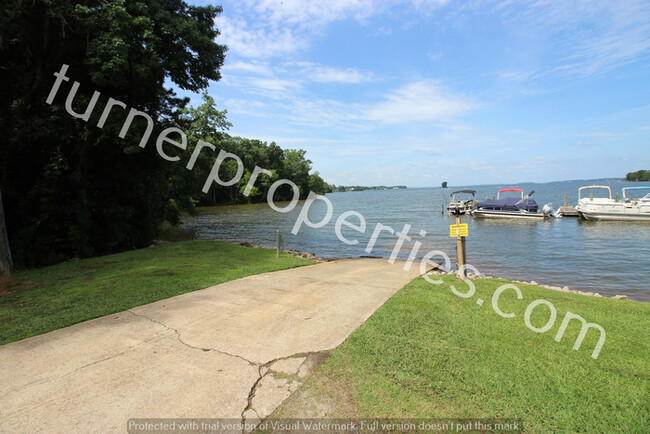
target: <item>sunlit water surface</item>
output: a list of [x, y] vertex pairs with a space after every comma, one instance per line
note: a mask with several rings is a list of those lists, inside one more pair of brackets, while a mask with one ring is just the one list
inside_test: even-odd
[[[440, 208], [449, 201], [449, 192], [458, 189], [475, 189], [479, 198], [496, 196], [497, 189], [515, 187], [536, 191], [532, 197], [542, 206], [550, 202], [556, 207], [562, 205], [567, 193], [569, 205], [576, 205], [578, 187], [594, 183], [609, 185], [614, 193], [626, 186], [646, 186], [650, 183], [629, 183], [610, 179], [591, 181], [567, 181], [554, 183], [483, 186], [466, 186], [444, 189], [430, 188], [333, 193], [326, 196], [333, 205], [333, 216], [329, 223], [320, 228], [301, 227], [297, 235], [290, 234], [304, 202], [300, 202], [293, 211], [285, 214], [274, 211], [266, 204], [227, 206], [211, 208], [194, 217], [183, 219], [182, 227], [196, 230], [198, 238], [250, 243], [265, 246], [275, 246], [276, 229], [283, 235], [285, 248], [309, 252], [324, 257], [350, 257], [367, 256], [390, 257], [398, 237], [386, 231], [381, 232], [370, 255], [364, 251], [378, 222], [400, 232], [406, 224], [410, 225], [411, 241], [406, 241], [399, 253], [399, 258], [406, 259], [416, 241], [421, 242], [418, 259], [431, 250], [440, 250], [446, 253], [455, 265], [456, 239], [449, 236], [449, 225], [455, 223], [455, 218], [442, 213]], [[534, 280], [538, 283], [591, 291], [606, 295], [625, 294], [636, 300], [650, 301], [650, 222], [593, 222], [568, 217], [543, 221], [491, 220], [463, 217], [462, 221], [469, 224], [469, 236], [466, 241], [467, 260], [484, 274], [522, 280]], [[350, 210], [359, 212], [365, 219], [367, 227], [364, 234], [343, 226], [342, 233], [347, 239], [360, 241], [355, 245], [346, 245], [336, 236], [334, 226], [339, 215]], [[317, 200], [311, 207], [309, 216], [316, 223], [325, 215], [326, 205]], [[427, 231], [424, 237], [418, 235], [421, 230]], [[353, 216], [347, 221], [359, 223]]]

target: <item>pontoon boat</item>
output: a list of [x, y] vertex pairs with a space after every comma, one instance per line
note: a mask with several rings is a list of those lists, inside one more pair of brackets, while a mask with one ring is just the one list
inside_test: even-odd
[[[593, 185], [579, 188], [579, 199], [576, 209], [582, 217], [588, 220], [619, 221], [650, 221], [650, 187], [628, 187], [622, 189], [623, 195], [622, 201], [612, 198], [611, 188], [607, 186]], [[603, 189], [608, 191], [608, 197], [594, 197], [591, 195], [588, 197], [582, 197], [582, 192], [588, 189]], [[649, 191], [645, 196], [634, 194], [637, 190], [643, 190]]]
[[[533, 219], [542, 220], [548, 217], [548, 213], [544, 212], [538, 212], [538, 203], [529, 197], [535, 192], [531, 191], [528, 195], [524, 195], [524, 190], [515, 188], [503, 189], [498, 191], [497, 200], [492, 200], [488, 199], [477, 203], [477, 208], [472, 212], [472, 216], [486, 218], [506, 218]], [[516, 192], [520, 194], [520, 197], [508, 197], [501, 200], [501, 194], [507, 192]]]
[[[451, 201], [447, 207], [447, 213], [451, 215], [458, 215], [469, 214], [475, 209], [478, 202], [475, 198], [476, 190], [460, 190], [450, 193]], [[456, 195], [471, 195], [471, 197], [464, 199], [457, 199]]]

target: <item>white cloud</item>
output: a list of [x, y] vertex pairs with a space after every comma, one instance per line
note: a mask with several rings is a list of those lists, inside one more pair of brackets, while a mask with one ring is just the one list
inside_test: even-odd
[[[453, 119], [477, 107], [478, 103], [465, 96], [445, 92], [440, 86], [428, 81], [420, 81], [407, 84], [388, 93], [384, 101], [377, 103], [363, 102], [351, 103], [325, 98], [308, 98], [295, 95], [287, 95], [284, 101], [275, 106], [283, 108], [285, 119], [294, 124], [306, 126], [359, 131], [375, 129], [385, 124], [400, 124], [418, 122], [426, 122], [445, 123], [446, 129], [441, 138], [447, 141], [449, 133], [455, 137], [464, 134], [463, 127], [452, 123]], [[279, 81], [277, 90], [290, 90], [282, 87], [285, 82]], [[265, 82], [265, 80], [253, 80], [250, 82]], [[276, 83], [271, 82], [267, 84], [269, 88]]]
[[517, 82], [526, 81], [536, 77], [539, 73], [538, 71], [530, 70], [509, 69], [505, 69], [497, 72], [497, 77], [502, 80], [507, 82], [511, 82], [515, 81]]
[[220, 41], [229, 47], [229, 52], [247, 58], [268, 58], [290, 55], [307, 48], [314, 34], [318, 34], [330, 22], [350, 17], [361, 18], [374, 12], [373, 1], [341, 0], [319, 1], [291, 0], [276, 1], [272, 0], [244, 1], [225, 6], [223, 14], [217, 18], [216, 23], [221, 32]]
[[287, 90], [291, 88], [298, 88], [311, 82], [342, 84], [357, 84], [377, 80], [372, 72], [364, 71], [353, 68], [338, 68], [310, 62], [295, 62], [273, 63], [258, 61], [235, 61], [225, 65], [223, 69], [223, 82], [228, 85], [250, 87], [258, 87], [269, 90]]
[[[368, 78], [361, 73], [322, 67], [318, 65], [302, 63], [297, 77], [279, 78], [262, 76], [224, 77], [226, 84], [242, 89], [246, 94], [255, 95], [250, 98], [239, 97], [229, 100], [226, 107], [233, 113], [245, 113], [268, 117], [270, 113], [278, 120], [298, 126], [356, 133], [375, 130], [386, 125], [413, 123], [425, 124], [435, 122], [439, 141], [467, 144], [471, 131], [466, 127], [454, 122], [456, 118], [479, 106], [476, 101], [464, 95], [458, 95], [444, 90], [442, 85], [429, 81], [410, 82], [388, 92], [383, 101], [373, 102], [364, 97], [352, 102], [332, 98], [316, 96], [309, 91], [308, 81], [319, 79], [315, 74], [324, 74], [321, 80], [355, 81]], [[417, 143], [418, 149], [424, 149], [433, 144], [430, 140]], [[440, 130], [443, 123], [445, 128]]]
[[[251, 76], [232, 76], [224, 74], [221, 84], [241, 89], [244, 93], [255, 95], [259, 97], [267, 98], [276, 101], [280, 101], [291, 100], [294, 96], [301, 88], [301, 83], [295, 80], [278, 78], [274, 76], [259, 76], [255, 75]], [[257, 102], [266, 102], [256, 99]]]
[[312, 127], [318, 127], [331, 129], [344, 128], [358, 129], [362, 127], [356, 121], [359, 117], [359, 104], [350, 104], [330, 99], [304, 98], [296, 98], [287, 103], [285, 107], [288, 112], [287, 118], [291, 123]]
[[352, 17], [356, 19], [362, 19], [374, 13], [378, 3], [371, 0], [330, 0], [326, 1], [318, 0], [260, 0], [262, 1], [246, 2], [252, 4], [252, 8], [260, 15], [265, 17], [272, 23], [276, 23], [296, 24], [303, 25], [307, 23], [318, 26], [337, 20]]
[[254, 62], [235, 61], [231, 63], [226, 60], [224, 67], [220, 70], [227, 74], [234, 71], [249, 73], [260, 75], [271, 75], [271, 67], [268, 63], [252, 61]]
[[578, 147], [591, 147], [596, 146], [596, 144], [591, 142], [577, 141], [579, 142], [574, 143], [573, 146]]
[[223, 105], [228, 111], [228, 113], [236, 114], [243, 114], [266, 117], [270, 108], [269, 104], [260, 101], [247, 99], [235, 98], [229, 98], [224, 101]]
[[296, 35], [293, 29], [289, 27], [271, 27], [261, 25], [257, 22], [251, 24], [245, 19], [238, 17], [230, 17], [222, 15], [216, 19], [216, 24], [222, 34], [218, 39], [220, 43], [224, 43], [228, 46], [229, 52], [248, 58], [266, 58], [285, 55], [296, 52], [307, 47], [307, 41], [301, 36]]
[[375, 81], [375, 77], [371, 72], [359, 70], [355, 68], [340, 68], [318, 64], [317, 63], [302, 61], [296, 61], [292, 62], [286, 62], [280, 67], [276, 68], [276, 73], [285, 76], [290, 76], [294, 79], [305, 82], [309, 81], [323, 83], [359, 84], [357, 83]]
[[347, 69], [340, 69], [328, 67], [318, 67], [311, 72], [310, 76], [313, 81], [320, 82], [345, 83], [359, 83], [371, 80], [371, 75], [362, 73], [358, 70], [349, 68]]
[[552, 65], [539, 70], [505, 71], [505, 78], [525, 79], [551, 75], [568, 76], [588, 76], [606, 73], [650, 54], [650, 3], [646, 0], [583, 0], [567, 1], [545, 0], [500, 1], [494, 9], [503, 14], [513, 33], [540, 42], [540, 46], [545, 48], [547, 52], [539, 54], [540, 60], [544, 59]]
[[271, 78], [253, 78], [249, 80], [250, 84], [257, 88], [265, 90], [274, 91], [280, 91], [285, 92], [299, 87], [299, 84], [294, 81], [288, 80], [279, 79]]
[[387, 95], [386, 100], [366, 109], [361, 116], [368, 120], [389, 124], [393, 124], [418, 121], [445, 121], [465, 113], [475, 108], [477, 104], [467, 97], [460, 95], [454, 95], [444, 91], [437, 85], [429, 81], [421, 81], [408, 84]]
[[389, 11], [392, 7], [407, 7], [412, 5], [418, 13], [429, 13], [446, 4], [448, 0], [267, 0], [241, 0], [236, 2], [225, 4], [223, 13], [217, 19], [216, 23], [221, 32], [219, 41], [228, 45], [230, 53], [249, 58], [269, 58], [294, 54], [307, 48], [314, 37], [322, 33], [326, 26], [332, 22], [352, 19], [363, 22], [375, 15]]

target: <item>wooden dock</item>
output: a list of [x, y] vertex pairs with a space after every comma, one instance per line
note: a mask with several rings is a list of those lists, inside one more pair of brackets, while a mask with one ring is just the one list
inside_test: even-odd
[[570, 217], [577, 217], [581, 216], [579, 214], [573, 206], [563, 206], [559, 208], [559, 210], [563, 216]]

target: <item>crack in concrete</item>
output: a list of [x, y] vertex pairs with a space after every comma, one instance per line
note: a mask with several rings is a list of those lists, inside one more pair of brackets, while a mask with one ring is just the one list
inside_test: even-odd
[[[252, 385], [248, 395], [247, 406], [241, 411], [241, 417], [242, 433], [245, 434], [244, 424], [246, 420], [245, 413], [250, 410], [254, 412], [260, 420], [260, 424], [263, 418], [253, 407], [253, 401], [259, 385], [263, 378], [270, 374], [276, 373], [277, 372], [270, 369], [270, 366], [279, 361], [297, 358], [305, 358], [304, 364], [309, 356], [316, 356], [320, 354], [332, 351], [332, 349], [325, 349], [325, 350], [302, 352], [297, 353], [287, 356], [279, 357], [271, 360], [263, 364], [258, 364], [258, 371], [259, 377]], [[262, 373], [263, 368], [266, 368], [266, 372]]]
[[262, 374], [263, 365], [258, 365], [258, 377], [256, 381], [252, 385], [247, 398], [247, 403], [246, 407], [242, 410], [241, 415], [242, 433], [246, 432], [245, 431], [244, 426], [246, 418], [245, 413], [249, 410], [253, 411], [257, 414], [258, 418], [260, 417], [256, 410], [252, 407], [253, 405], [253, 399], [254, 397], [260, 382], [270, 371], [265, 372], [267, 373]]
[[252, 366], [259, 366], [259, 364], [249, 360], [239, 355], [230, 353], [214, 348], [205, 348], [194, 346], [183, 341], [181, 336], [180, 331], [165, 324], [159, 321], [153, 319], [145, 315], [135, 313], [131, 310], [126, 310], [130, 313], [135, 316], [143, 318], [162, 326], [168, 330], [173, 331], [176, 335], [179, 342], [185, 346], [192, 349], [199, 350], [206, 352], [212, 351], [228, 356], [237, 358], [242, 360], [246, 362]]
[[[246, 420], [245, 413], [250, 410], [262, 421], [263, 418], [253, 406], [253, 400], [261, 381], [270, 373], [276, 373], [270, 369], [270, 366], [279, 361], [297, 358], [307, 358], [311, 356], [316, 356], [323, 353], [332, 351], [332, 349], [327, 349], [315, 351], [299, 352], [288, 356], [278, 357], [264, 363], [257, 363], [247, 359], [242, 356], [224, 351], [214, 348], [205, 348], [194, 346], [183, 341], [179, 330], [169, 326], [162, 322], [149, 317], [145, 315], [136, 313], [131, 310], [126, 311], [137, 317], [141, 317], [161, 326], [170, 331], [174, 332], [179, 342], [186, 347], [197, 350], [206, 351], [213, 351], [228, 356], [237, 358], [244, 361], [250, 365], [258, 367], [258, 377], [252, 385], [248, 394], [246, 407], [241, 411], [242, 432], [245, 433], [244, 424]], [[262, 371], [266, 368], [266, 372]]]

